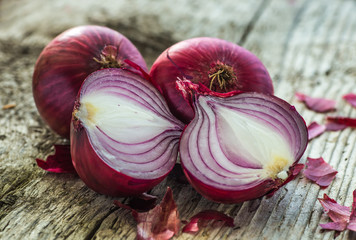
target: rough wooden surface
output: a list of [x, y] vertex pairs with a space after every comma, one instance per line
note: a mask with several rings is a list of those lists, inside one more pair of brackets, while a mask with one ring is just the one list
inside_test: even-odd
[[[302, 0], [208, 1], [202, 0], [166, 1], [162, 0], [152, 1], [137, 0], [109, 1], [81, 0], [76, 1], [18, 0], [0, 1], [0, 105], [15, 104], [13, 108], [0, 110], [0, 239], [135, 239], [135, 222], [128, 211], [115, 207], [112, 203], [114, 198], [99, 195], [87, 188], [78, 177], [68, 174], [53, 174], [44, 172], [36, 166], [35, 158], [44, 158], [53, 151], [52, 144], [66, 142], [49, 130], [40, 119], [32, 98], [31, 78], [35, 61], [43, 47], [55, 36], [69, 27], [84, 24], [100, 24], [114, 28], [129, 37], [139, 48], [149, 64], [166, 48], [177, 41], [196, 36], [212, 36], [226, 39], [240, 44], [254, 53], [264, 62], [274, 80], [276, 94], [295, 105], [307, 122], [324, 120], [325, 114], [313, 113], [295, 100], [294, 94], [297, 90], [317, 97], [325, 96], [337, 100], [337, 112], [331, 114], [356, 117], [356, 112], [340, 98], [343, 94], [356, 91], [356, 1]], [[226, 213], [234, 218], [236, 227], [208, 226], [196, 235], [182, 234], [175, 239], [333, 239], [334, 231], [322, 231], [318, 224], [329, 221], [317, 199], [325, 193], [343, 204], [350, 206], [352, 201], [352, 192], [356, 187], [355, 169], [356, 165], [356, 130], [348, 129], [343, 131], [326, 133], [311, 142], [301, 162], [305, 162], [306, 157], [322, 157], [340, 172], [329, 188], [321, 189], [301, 176], [281, 189], [270, 199], [263, 198], [239, 204], [228, 205], [213, 203], [203, 198], [188, 185], [177, 183], [172, 176], [151, 191], [162, 198], [167, 185], [172, 187], [181, 218], [185, 219], [202, 210], [215, 209]], [[346, 231], [336, 239], [356, 239], [356, 234]]]

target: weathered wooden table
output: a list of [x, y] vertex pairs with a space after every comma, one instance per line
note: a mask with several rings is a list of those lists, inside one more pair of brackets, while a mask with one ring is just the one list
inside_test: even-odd
[[[107, 1], [84, 0], [72, 1], [20, 0], [0, 1], [0, 105], [15, 104], [14, 108], [0, 109], [0, 239], [135, 239], [136, 224], [129, 212], [113, 205], [113, 198], [97, 194], [86, 187], [77, 176], [69, 174], [54, 174], [45, 172], [37, 167], [35, 158], [44, 158], [53, 152], [53, 144], [66, 142], [47, 128], [38, 115], [32, 96], [31, 81], [34, 63], [42, 48], [55, 36], [69, 27], [84, 24], [96, 24], [105, 25], [121, 32], [134, 42], [151, 65], [159, 53], [177, 41], [196, 36], [212, 36], [222, 38], [239, 44], [256, 54], [265, 64], [274, 80], [276, 95], [295, 105], [307, 122], [316, 121], [322, 122], [326, 115], [309, 111], [293, 97], [296, 90], [317, 97], [327, 97], [337, 100], [337, 111], [331, 114], [356, 117], [356, 111], [342, 100], [342, 95], [356, 90], [356, 2], [351, 0], [303, 0], [207, 1], [203, 0], [167, 1], [160, 0], [154, 1], [137, 0]], [[162, 197], [168, 185], [172, 188], [181, 218], [187, 219], [201, 210], [212, 209], [222, 211], [234, 218], [236, 227], [208, 226], [195, 235], [181, 234], [175, 239], [333, 239], [334, 231], [323, 231], [318, 224], [330, 221], [317, 199], [326, 193], [340, 203], [350, 206], [352, 202], [352, 192], [356, 187], [355, 169], [356, 165], [356, 132], [350, 128], [339, 132], [328, 132], [311, 141], [301, 162], [305, 162], [307, 156], [322, 157], [340, 172], [328, 188], [323, 189], [305, 179], [302, 175], [281, 189], [270, 199], [263, 198], [239, 204], [228, 205], [213, 203], [201, 197], [190, 185], [177, 183], [171, 176], [152, 190], [152, 194]], [[345, 230], [337, 239], [356, 239], [355, 234]]]

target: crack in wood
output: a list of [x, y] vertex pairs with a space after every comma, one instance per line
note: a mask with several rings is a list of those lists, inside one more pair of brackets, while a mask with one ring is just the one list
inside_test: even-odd
[[111, 208], [113, 209], [109, 210], [107, 214], [102, 217], [102, 218], [97, 221], [96, 222], [94, 226], [91, 231], [86, 235], [88, 236], [85, 236], [84, 240], [88, 240], [93, 239], [93, 238], [100, 228], [105, 219], [109, 217], [111, 214], [117, 210], [117, 208]]

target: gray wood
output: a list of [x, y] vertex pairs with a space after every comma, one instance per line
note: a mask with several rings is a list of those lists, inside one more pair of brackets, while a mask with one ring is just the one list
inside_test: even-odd
[[[53, 144], [67, 143], [48, 129], [38, 115], [32, 96], [31, 81], [34, 64], [41, 50], [55, 36], [69, 27], [84, 24], [97, 24], [109, 26], [123, 33], [136, 44], [150, 65], [161, 52], [175, 42], [195, 36], [214, 36], [240, 44], [254, 53], [264, 62], [274, 81], [276, 95], [294, 104], [307, 123], [314, 121], [322, 122], [326, 114], [317, 114], [307, 109], [293, 97], [296, 90], [317, 97], [327, 97], [337, 100], [337, 115], [356, 117], [356, 111], [342, 100], [342, 95], [351, 92], [356, 92], [356, 1], [337, 0], [272, 0], [244, 1], [240, 0], [212, 1], [195, 0], [173, 1], [124, 0], [120, 1], [70, 0], [55, 1], [37, 0], [0, 1], [0, 107], [9, 104], [16, 104], [10, 109], [0, 109], [0, 239], [134, 239], [136, 235], [135, 223], [129, 212], [112, 205], [114, 198], [97, 194], [86, 187], [78, 177], [68, 174], [47, 173], [37, 167], [35, 160], [53, 153]], [[319, 224], [329, 221], [317, 199], [326, 193], [340, 203], [350, 206], [352, 202], [352, 193], [356, 185], [355, 171], [356, 165], [355, 130], [348, 129], [338, 132], [329, 132], [311, 141], [301, 161], [305, 163], [306, 157], [322, 157], [340, 172], [328, 188], [322, 189], [300, 176], [282, 188], [271, 198], [264, 198], [232, 205], [214, 203], [203, 198], [188, 185], [177, 183], [171, 175], [151, 191], [162, 198], [167, 186], [172, 188], [181, 218], [185, 220], [201, 210], [214, 209], [225, 212], [234, 218], [237, 227], [230, 228], [219, 225], [209, 226], [196, 235], [182, 234], [175, 239], [334, 239], [334, 231], [322, 231]], [[345, 230], [337, 239], [356, 239], [355, 234]]]

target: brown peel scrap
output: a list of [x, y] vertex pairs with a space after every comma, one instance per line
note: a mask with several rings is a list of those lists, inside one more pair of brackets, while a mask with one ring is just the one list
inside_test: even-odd
[[3, 111], [4, 110], [11, 109], [17, 106], [15, 105], [17, 104], [12, 104], [14, 103], [10, 104], [7, 104], [2, 106]]

